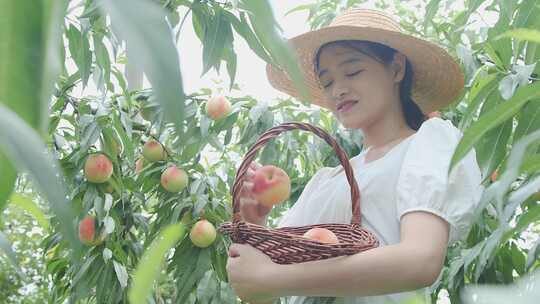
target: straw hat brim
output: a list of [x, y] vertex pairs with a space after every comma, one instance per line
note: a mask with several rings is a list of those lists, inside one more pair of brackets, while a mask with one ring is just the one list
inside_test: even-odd
[[[423, 113], [427, 114], [451, 104], [461, 95], [464, 85], [464, 76], [458, 63], [441, 47], [431, 42], [400, 32], [370, 27], [339, 25], [319, 29], [302, 34], [288, 40], [290, 45], [296, 53], [300, 67], [303, 71], [308, 89], [311, 94], [310, 102], [322, 107], [329, 108], [322, 89], [313, 70], [313, 60], [318, 49], [326, 43], [338, 40], [363, 40], [377, 42], [392, 47], [405, 55], [411, 63], [413, 71], [413, 79], [411, 91], [411, 96]], [[273, 87], [296, 98], [301, 97], [291, 80], [284, 71], [267, 63], [266, 71], [269, 81]]]

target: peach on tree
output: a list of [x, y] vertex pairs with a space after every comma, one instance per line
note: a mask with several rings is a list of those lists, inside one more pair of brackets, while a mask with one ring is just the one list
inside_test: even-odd
[[174, 193], [182, 191], [186, 186], [188, 182], [188, 176], [186, 172], [182, 169], [175, 166], [171, 166], [164, 170], [161, 176], [161, 184], [163, 188], [169, 192], [174, 192]]
[[113, 172], [113, 164], [106, 155], [100, 153], [96, 153], [88, 156], [85, 163], [84, 168], [84, 172], [85, 176], [89, 182], [96, 183], [103, 183], [109, 180]]
[[163, 146], [159, 142], [154, 140], [149, 140], [151, 141], [146, 142], [143, 147], [142, 153], [145, 159], [151, 162], [154, 162], [164, 160], [166, 157], [166, 152]]
[[202, 219], [195, 223], [190, 232], [190, 238], [193, 244], [197, 247], [201, 248], [205, 248], [211, 245], [215, 241], [217, 234], [214, 225], [205, 219]]

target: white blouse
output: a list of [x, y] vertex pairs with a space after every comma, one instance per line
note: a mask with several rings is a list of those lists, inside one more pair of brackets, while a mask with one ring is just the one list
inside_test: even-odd
[[[450, 233], [448, 246], [466, 237], [473, 221], [473, 215], [484, 190], [480, 168], [477, 163], [475, 149], [471, 150], [455, 167], [447, 179], [447, 173], [452, 155], [462, 135], [461, 131], [453, 125], [450, 121], [435, 117], [425, 121], [417, 131], [394, 146], [381, 158], [365, 163], [364, 159], [369, 148], [349, 160], [360, 190], [361, 218], [362, 226], [375, 234], [382, 246], [400, 243], [400, 217], [406, 213], [413, 211], [425, 211], [438, 215], [450, 224]], [[309, 181], [295, 204], [278, 220], [277, 227], [298, 226], [327, 223], [350, 223], [352, 218], [350, 187], [341, 165], [333, 168], [325, 167], [319, 169]], [[335, 303], [400, 303], [413, 295], [429, 296], [428, 287], [414, 291], [376, 296], [338, 298]], [[288, 298], [286, 303], [292, 304], [309, 303], [317, 303], [316, 297], [293, 296]], [[439, 279], [443, 276], [441, 271]]]

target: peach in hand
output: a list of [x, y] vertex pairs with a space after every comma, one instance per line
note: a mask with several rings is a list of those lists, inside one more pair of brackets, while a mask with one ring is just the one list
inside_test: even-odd
[[291, 187], [290, 179], [286, 172], [280, 168], [272, 165], [265, 165], [256, 170], [253, 177], [253, 187], [252, 192], [255, 199], [264, 206], [270, 208], [275, 205], [283, 202], [289, 198]]

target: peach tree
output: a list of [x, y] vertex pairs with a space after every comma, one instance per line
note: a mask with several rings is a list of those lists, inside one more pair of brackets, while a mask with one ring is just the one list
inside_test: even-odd
[[[219, 234], [199, 236], [232, 217], [230, 192], [238, 165], [247, 150], [267, 128], [288, 121], [308, 121], [327, 129], [351, 155], [358, 152], [358, 135], [339, 128], [329, 114], [290, 100], [284, 100], [278, 105], [241, 94], [241, 89], [234, 83], [237, 59], [232, 46], [234, 30], [261, 59], [286, 67], [297, 81], [300, 74], [291, 54], [280, 39], [266, 1], [244, 1], [225, 3], [213, 1], [45, 1], [32, 8], [30, 4], [11, 1], [2, 4], [2, 34], [7, 36], [1, 49], [2, 66], [0, 114], [2, 118], [0, 197], [3, 208], [7, 203], [16, 204], [23, 190], [19, 185], [24, 183], [27, 194], [24, 209], [49, 224], [41, 245], [46, 270], [41, 274], [51, 283], [48, 295], [49, 302], [84, 301], [100, 303], [167, 301], [186, 303], [235, 303], [237, 299], [228, 284], [224, 268], [228, 241]], [[257, 162], [284, 167], [292, 181], [291, 198], [272, 210], [270, 224], [296, 200], [310, 176], [322, 165], [337, 165], [337, 159], [323, 141], [303, 133], [291, 132], [269, 143], [260, 152]], [[175, 44], [188, 14], [192, 14], [193, 28], [203, 43], [203, 74], [226, 64], [229, 84], [216, 91], [205, 88], [184, 88]], [[20, 253], [9, 245], [9, 235], [2, 234], [1, 246], [16, 269], [22, 265]], [[144, 72], [152, 87], [143, 89], [140, 81]], [[22, 17], [28, 10], [34, 13], [27, 24]], [[23, 285], [29, 279], [21, 276]]]

